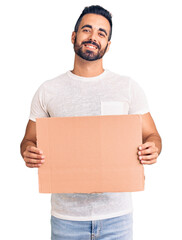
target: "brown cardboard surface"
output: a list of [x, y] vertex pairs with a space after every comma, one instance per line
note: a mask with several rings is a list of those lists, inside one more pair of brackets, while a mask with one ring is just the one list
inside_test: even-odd
[[44, 151], [45, 159], [45, 163], [38, 169], [39, 181], [39, 192], [44, 193], [85, 193], [108, 192], [131, 192], [144, 190], [144, 169], [137, 156], [138, 147], [142, 142], [142, 119], [140, 115], [101, 115], [97, 116], [60, 117], [40, 118], [36, 118], [37, 147]]

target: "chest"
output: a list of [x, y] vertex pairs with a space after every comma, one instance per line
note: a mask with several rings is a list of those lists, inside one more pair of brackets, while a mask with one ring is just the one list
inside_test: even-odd
[[128, 89], [127, 87], [117, 86], [102, 85], [98, 86], [90, 85], [76, 85], [74, 86], [69, 86], [64, 89], [62, 89], [50, 98], [47, 105], [50, 116], [55, 117], [74, 116], [99, 115], [128, 114], [129, 106], [129, 102]]

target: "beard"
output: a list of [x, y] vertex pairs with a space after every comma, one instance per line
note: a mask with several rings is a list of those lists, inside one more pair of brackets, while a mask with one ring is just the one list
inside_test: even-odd
[[[74, 50], [77, 55], [83, 59], [89, 61], [94, 61], [102, 58], [104, 55], [107, 49], [108, 45], [108, 42], [105, 48], [101, 50], [99, 46], [95, 44], [95, 42], [90, 41], [84, 42], [80, 45], [77, 44], [77, 37], [75, 37], [74, 46]], [[83, 50], [83, 48], [82, 50], [84, 44], [87, 44], [85, 43], [89, 43], [97, 46], [97, 50], [96, 54], [95, 51], [90, 50], [86, 49], [85, 52]]]

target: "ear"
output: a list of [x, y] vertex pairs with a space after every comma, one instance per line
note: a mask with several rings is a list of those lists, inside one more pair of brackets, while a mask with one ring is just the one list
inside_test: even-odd
[[111, 41], [108, 41], [108, 46], [106, 51], [107, 53], [110, 47]]
[[72, 33], [71, 40], [71, 41], [73, 45], [75, 40], [76, 34], [76, 32], [74, 30]]

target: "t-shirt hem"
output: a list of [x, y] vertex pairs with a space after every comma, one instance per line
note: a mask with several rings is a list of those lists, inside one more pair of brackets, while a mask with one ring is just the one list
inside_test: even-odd
[[123, 211], [107, 215], [92, 216], [88, 217], [80, 217], [68, 216], [59, 214], [53, 211], [51, 211], [51, 215], [57, 218], [64, 219], [64, 220], [79, 221], [87, 221], [100, 220], [107, 219], [115, 217], [124, 216], [122, 215], [128, 214], [133, 212], [133, 209], [130, 209]]
[[33, 117], [29, 117], [29, 119], [35, 122], [36, 122], [36, 119]]
[[143, 109], [143, 110], [135, 112], [129, 113], [130, 114], [145, 114], [151, 111], [148, 109]]

